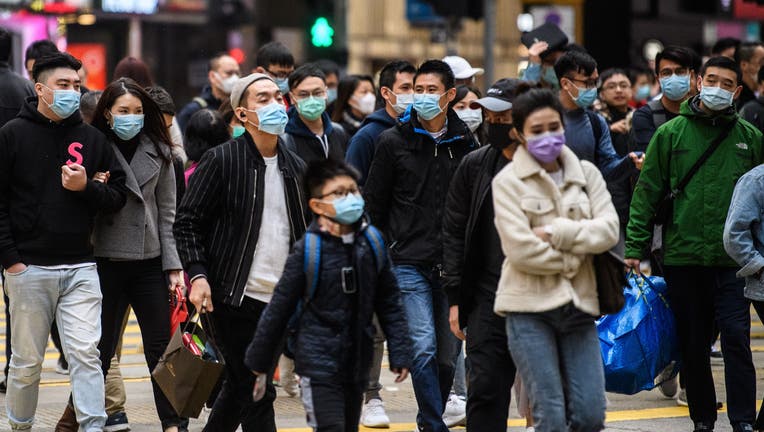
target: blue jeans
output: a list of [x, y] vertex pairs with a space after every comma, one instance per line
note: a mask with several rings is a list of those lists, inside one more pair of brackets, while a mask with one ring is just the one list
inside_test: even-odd
[[460, 341], [451, 333], [448, 320], [448, 304], [446, 296], [440, 285], [438, 273], [425, 274], [415, 266], [400, 265], [394, 268], [409, 326], [409, 333], [412, 340], [413, 356], [412, 380], [419, 410], [417, 417], [418, 429], [428, 432], [447, 432], [448, 429], [441, 418], [453, 383], [456, 358], [460, 350]]
[[52, 321], [57, 320], [63, 351], [69, 366], [73, 400], [77, 419], [81, 432], [102, 431], [106, 418], [104, 403], [104, 381], [97, 347], [101, 334], [101, 304], [102, 296], [95, 264], [84, 267], [64, 269], [48, 269], [32, 266], [16, 274], [5, 272], [5, 289], [10, 301], [10, 310], [12, 333], [12, 354], [7, 386], [6, 409], [9, 421], [13, 430], [29, 430], [32, 426], [37, 405], [41, 370]]
[[539, 432], [556, 432], [572, 430], [578, 432], [595, 432], [603, 430], [606, 408], [604, 374], [598, 337], [593, 317], [578, 310], [571, 303], [556, 309], [540, 313], [510, 313], [506, 318], [508, 342], [512, 356], [529, 394], [535, 430]]

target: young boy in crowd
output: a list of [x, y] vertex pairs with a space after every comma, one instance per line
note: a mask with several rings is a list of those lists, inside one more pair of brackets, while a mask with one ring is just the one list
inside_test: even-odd
[[287, 351], [293, 354], [309, 425], [319, 432], [338, 431], [346, 432], [357, 431], [372, 356], [374, 329], [371, 316], [376, 312], [388, 342], [390, 368], [397, 375], [396, 383], [406, 379], [410, 362], [410, 341], [399, 292], [382, 237], [363, 217], [364, 202], [357, 185], [358, 173], [342, 161], [324, 160], [310, 163], [304, 176], [304, 188], [309, 200], [308, 204], [315, 217], [303, 239], [296, 243], [269, 305], [264, 312], [254, 338], [247, 351], [245, 362], [257, 377], [253, 395], [256, 400], [264, 392], [266, 375], [272, 368], [283, 334], [287, 331]]

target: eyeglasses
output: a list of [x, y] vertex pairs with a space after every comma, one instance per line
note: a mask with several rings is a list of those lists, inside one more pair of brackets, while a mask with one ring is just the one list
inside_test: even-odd
[[359, 188], [351, 188], [347, 189], [340, 189], [326, 193], [318, 198], [323, 199], [329, 196], [333, 196], [335, 199], [339, 199], [345, 197], [350, 194], [359, 194]]
[[614, 90], [618, 89], [625, 90], [630, 88], [631, 86], [629, 83], [624, 81], [625, 82], [617, 82], [619, 83], [613, 82], [609, 83], [603, 86], [603, 90]]
[[668, 67], [660, 70], [659, 73], [660, 78], [667, 78], [673, 75], [682, 76], [689, 74], [689, 69], [685, 67], [678, 67], [673, 69]]
[[316, 90], [312, 92], [302, 91], [299, 92], [293, 95], [298, 99], [304, 99], [312, 96], [313, 97], [318, 99], [325, 98], [327, 94], [326, 90], [324, 89], [320, 89], [322, 90]]
[[267, 69], [266, 70], [267, 73], [275, 78], [280, 79], [284, 79], [288, 78], [291, 73], [291, 71], [280, 71], [278, 72]]
[[595, 88], [598, 82], [594, 79], [590, 79], [584, 80], [565, 76], [567, 77], [563, 77], [569, 79], [567, 80], [583, 83], [587, 89]]

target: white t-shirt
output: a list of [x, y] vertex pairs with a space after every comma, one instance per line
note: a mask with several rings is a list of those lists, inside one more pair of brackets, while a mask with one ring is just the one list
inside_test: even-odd
[[270, 158], [264, 158], [266, 166], [264, 196], [264, 206], [258, 241], [248, 279], [245, 296], [264, 302], [270, 302], [275, 287], [282, 274], [289, 253], [290, 243], [290, 230], [287, 207], [285, 199], [285, 187], [283, 178], [278, 167], [277, 156]]

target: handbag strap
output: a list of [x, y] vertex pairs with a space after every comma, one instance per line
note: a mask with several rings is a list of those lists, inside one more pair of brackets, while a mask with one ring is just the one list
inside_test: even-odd
[[737, 115], [733, 120], [727, 123], [721, 132], [717, 136], [705, 152], [701, 156], [670, 193], [670, 198], [673, 199], [680, 193], [681, 193], [701, 167], [710, 157], [720, 145], [728, 136], [738, 120]]

